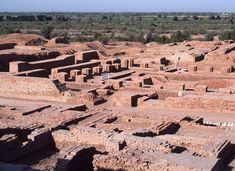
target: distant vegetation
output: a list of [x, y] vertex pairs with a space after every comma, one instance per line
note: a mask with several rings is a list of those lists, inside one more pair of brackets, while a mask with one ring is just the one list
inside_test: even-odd
[[48, 39], [50, 39], [52, 36], [51, 37], [52, 33], [52, 32], [54, 28], [55, 27], [47, 25], [41, 28], [41, 35]]
[[209, 13], [29, 13], [31, 14], [23, 13], [0, 13], [0, 34], [19, 33], [33, 33], [40, 34], [46, 38], [52, 38], [56, 36], [64, 36], [68, 37], [70, 41], [75, 41], [84, 42], [98, 40], [106, 43], [110, 41], [135, 41], [145, 43], [151, 42], [166, 43], [195, 39], [208, 41], [212, 41], [215, 36], [219, 39], [223, 40], [230, 39], [235, 40], [235, 14]]

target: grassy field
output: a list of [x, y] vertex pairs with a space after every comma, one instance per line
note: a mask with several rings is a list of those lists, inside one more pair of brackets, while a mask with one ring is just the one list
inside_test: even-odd
[[53, 27], [52, 31], [48, 37], [63, 36], [67, 36], [72, 41], [88, 41], [99, 40], [105, 42], [110, 40], [114, 41], [116, 40], [137, 41], [145, 43], [149, 41], [154, 41], [162, 43], [168, 43], [176, 40], [187, 40], [193, 37], [200, 37], [200, 39], [211, 40], [215, 36], [221, 37], [221, 39], [232, 39], [235, 19], [234, 18], [234, 14], [208, 13], [14, 13], [0, 13], [0, 34], [4, 34], [17, 32], [28, 33], [35, 33], [40, 34], [45, 27]]

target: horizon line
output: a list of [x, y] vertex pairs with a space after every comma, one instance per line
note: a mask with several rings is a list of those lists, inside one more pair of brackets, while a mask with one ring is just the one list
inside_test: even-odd
[[234, 10], [234, 12], [222, 11], [200, 11], [202, 12], [198, 11], [157, 11], [153, 12], [149, 11], [150, 12], [144, 11], [115, 11], [117, 12], [113, 11], [111, 11], [107, 12], [109, 11], [104, 12], [100, 11], [0, 11], [0, 13], [227, 13], [234, 14], [235, 12]]

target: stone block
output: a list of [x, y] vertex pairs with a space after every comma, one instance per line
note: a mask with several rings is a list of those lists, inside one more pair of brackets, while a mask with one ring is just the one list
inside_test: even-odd
[[96, 68], [95, 66], [92, 70], [94, 75], [100, 75], [102, 71], [102, 68], [98, 66]]
[[82, 74], [84, 75], [91, 76], [92, 75], [92, 71], [91, 68], [86, 68], [82, 69]]
[[75, 78], [75, 82], [78, 83], [83, 83], [87, 82], [87, 76], [85, 75], [77, 75]]
[[196, 72], [198, 70], [197, 66], [193, 65], [192, 65], [188, 67], [188, 72]]
[[208, 91], [208, 87], [205, 85], [196, 85], [194, 90], [197, 92], [207, 92]]

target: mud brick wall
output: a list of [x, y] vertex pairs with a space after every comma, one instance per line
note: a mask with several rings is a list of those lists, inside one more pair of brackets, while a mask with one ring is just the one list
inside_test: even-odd
[[[180, 158], [176, 154], [172, 155], [175, 157], [171, 158], [166, 154], [150, 154], [155, 157], [148, 163], [144, 161], [144, 156], [145, 158], [147, 154], [143, 153], [141, 158], [131, 154], [135, 154], [131, 151], [127, 151], [124, 155], [120, 153], [104, 155], [95, 155], [93, 160], [94, 170], [97, 171], [101, 169], [99, 168], [108, 168], [112, 170], [131, 170], [129, 171], [135, 170], [139, 171], [146, 170], [155, 171], [156, 169], [159, 170], [180, 171], [202, 171], [221, 170], [221, 162], [218, 161], [220, 160], [215, 159], [211, 159], [205, 160], [205, 158], [201, 157], [197, 157], [189, 156], [188, 154], [183, 156], [184, 157]], [[194, 167], [190, 167], [190, 166], [191, 165], [180, 162], [186, 160], [186, 159], [191, 161], [194, 162]], [[164, 159], [160, 160], [158, 156], [160, 155], [164, 157]], [[206, 169], [202, 167], [206, 165]], [[175, 158], [179, 159], [178, 160], [178, 161], [174, 159]], [[167, 160], [171, 160], [170, 162]]]
[[216, 111], [220, 112], [225, 111], [235, 111], [235, 100], [233, 99], [225, 99], [220, 98], [220, 99], [207, 98], [196, 96], [186, 96], [184, 97], [179, 97], [175, 98], [170, 97], [165, 100], [165, 107], [170, 108], [189, 109], [196, 109], [212, 111]]
[[11, 137], [12, 140], [10, 141], [6, 141], [1, 143], [1, 140], [0, 143], [0, 160], [7, 162], [17, 160], [15, 159], [19, 159], [26, 155], [39, 150], [40, 149], [49, 145], [52, 143], [52, 138], [50, 132], [46, 130], [41, 130], [39, 131], [35, 131], [31, 133], [28, 137], [27, 141], [23, 143], [22, 140], [15, 136], [16, 137]]
[[204, 150], [210, 155], [214, 157], [219, 158], [224, 161], [225, 160], [229, 157], [232, 152], [232, 146], [230, 142], [228, 140], [224, 139], [218, 138], [216, 142], [213, 144], [207, 144], [203, 147], [203, 151]]
[[45, 60], [33, 62], [28, 62], [30, 63], [24, 62], [16, 62], [10, 63], [10, 72], [20, 72], [29, 70], [42, 69], [47, 69], [49, 71], [53, 68], [69, 65], [71, 65], [75, 64], [75, 56], [68, 56], [62, 59], [58, 58], [54, 59]]
[[53, 133], [53, 137], [58, 147], [63, 146], [60, 144], [67, 143], [74, 144], [79, 143], [90, 146], [95, 146], [104, 150], [109, 151], [118, 151], [122, 148], [123, 144], [122, 146], [123, 141], [118, 141], [113, 139], [112, 137], [114, 133], [111, 131], [104, 130], [102, 129], [98, 129], [86, 127], [78, 127], [80, 128], [75, 128], [71, 133], [65, 132], [67, 131], [62, 131], [60, 130]]
[[168, 74], [169, 73], [165, 74], [164, 74], [168, 79], [169, 80], [187, 81], [199, 81], [209, 79], [220, 79], [220, 77], [217, 77], [220, 75], [209, 75], [209, 73], [207, 72], [204, 73], [195, 75], [196, 74], [186, 73], [176, 74], [172, 73]]
[[38, 46], [22, 46], [19, 45], [15, 46], [15, 49], [24, 50], [30, 50], [28, 51], [32, 50], [30, 51], [34, 50], [38, 51], [45, 50], [45, 48]]
[[48, 78], [49, 76], [49, 74], [47, 70], [43, 69], [36, 69], [38, 70], [34, 70], [22, 72], [15, 74], [13, 75], [16, 76], [21, 76], [36, 77], [41, 77]]
[[9, 76], [1, 75], [0, 78], [1, 79], [0, 84], [0, 92], [1, 96], [7, 97], [18, 98], [32, 99], [49, 100], [54, 100], [59, 97], [60, 93], [59, 89], [56, 87], [56, 83], [51, 80], [45, 78], [25, 77]]
[[98, 52], [94, 50], [95, 51], [91, 51], [81, 52], [76, 53], [76, 60], [80, 61], [80, 60], [84, 62], [88, 62], [95, 59], [99, 59], [99, 57]]
[[40, 60], [51, 59], [56, 57], [60, 55], [60, 53], [58, 52], [45, 52], [47, 53], [38, 54], [34, 54], [30, 55], [26, 54], [1, 54], [0, 57], [0, 62], [2, 65], [3, 72], [4, 71], [9, 71], [9, 63], [13, 61], [21, 61], [30, 62]]
[[0, 50], [9, 49], [13, 49], [14, 48], [16, 44], [14, 43], [3, 43], [5, 44], [0, 44]]
[[139, 98], [135, 97], [137, 98], [134, 97], [139, 95], [137, 94], [139, 93], [129, 93], [126, 91], [119, 91], [121, 92], [116, 93], [113, 98], [113, 105], [116, 106], [127, 106], [131, 107], [132, 106], [133, 98], [135, 98], [136, 100], [135, 100], [136, 102], [135, 103], [137, 104], [137, 99]]
[[144, 137], [134, 136], [128, 133], [123, 132], [121, 133], [114, 138], [117, 140], [122, 140], [124, 139], [128, 147], [141, 149], [144, 150], [155, 150], [165, 152], [171, 152], [170, 144], [164, 140], [161, 139], [157, 137]]
[[185, 88], [185, 84], [181, 83], [169, 83], [164, 85], [163, 84], [163, 89], [173, 90], [178, 91], [183, 91]]
[[68, 66], [64, 67], [60, 67], [52, 69], [55, 70], [51, 72], [53, 73], [54, 72], [70, 72], [72, 70], [80, 70], [86, 68], [91, 68], [96, 67], [100, 65], [100, 62], [86, 62], [88, 63], [84, 63], [73, 65]]
[[158, 99], [163, 100], [169, 97], [178, 97], [178, 91], [170, 90], [165, 90], [161, 89], [156, 91], [158, 96]]
[[209, 88], [217, 89], [220, 88], [224, 88], [229, 87], [235, 85], [235, 81], [234, 80], [224, 79], [209, 79], [205, 80], [202, 80], [197, 82], [196, 85], [205, 85]]
[[92, 128], [90, 128], [82, 127], [77, 129], [72, 130], [72, 134], [75, 136], [73, 137], [76, 142], [76, 140], [78, 141], [85, 144], [91, 144], [89, 145], [96, 144], [100, 144], [105, 146], [106, 142], [108, 141], [108, 137], [111, 136], [110, 132], [106, 131], [102, 131]]

